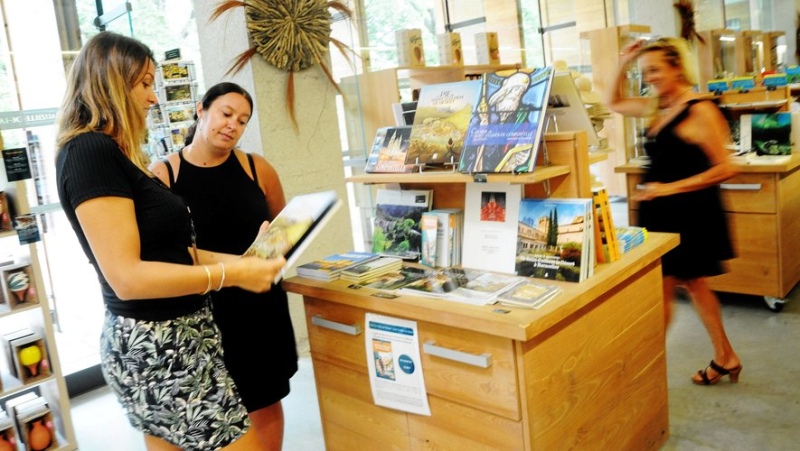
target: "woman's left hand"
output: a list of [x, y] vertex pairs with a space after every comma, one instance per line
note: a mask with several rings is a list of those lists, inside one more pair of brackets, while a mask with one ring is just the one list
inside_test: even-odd
[[668, 188], [666, 184], [655, 182], [650, 183], [646, 183], [643, 187], [633, 198], [634, 201], [648, 201], [656, 198], [665, 196], [669, 195]]

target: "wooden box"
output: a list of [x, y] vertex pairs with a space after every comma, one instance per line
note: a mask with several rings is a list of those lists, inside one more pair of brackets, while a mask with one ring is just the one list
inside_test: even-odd
[[32, 271], [29, 263], [20, 263], [11, 265], [0, 267], [0, 284], [2, 287], [2, 295], [12, 310], [21, 305], [28, 305], [35, 304], [39, 302]]

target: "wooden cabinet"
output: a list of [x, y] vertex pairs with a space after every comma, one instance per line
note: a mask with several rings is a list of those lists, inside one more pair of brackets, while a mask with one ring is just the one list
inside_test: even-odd
[[[294, 277], [284, 281], [284, 289], [304, 296], [312, 357], [327, 450], [379, 449], [492, 449], [515, 450], [552, 449], [658, 449], [668, 437], [668, 412], [660, 256], [678, 244], [676, 235], [653, 233], [648, 241], [613, 263], [598, 266], [594, 276], [581, 284], [560, 283], [565, 292], [539, 310], [476, 306], [406, 295], [393, 299], [375, 298], [373, 289], [351, 289], [346, 281], [325, 282]], [[364, 320], [367, 312], [414, 320], [418, 325], [422, 365], [432, 416], [425, 416], [374, 406], [367, 371]], [[432, 346], [451, 351], [443, 353]]]
[[[0, 406], [4, 406], [7, 400], [30, 391], [36, 392], [47, 401], [52, 416], [58, 443], [57, 447], [47, 449], [68, 450], [78, 449], [71, 420], [68, 394], [59, 359], [54, 333], [49, 301], [42, 277], [37, 247], [37, 243], [27, 244], [22, 260], [30, 263], [32, 277], [30, 281], [32, 287], [36, 290], [38, 302], [30, 305], [24, 303], [9, 311], [0, 311], [0, 335], [10, 333], [27, 327], [42, 336], [47, 350], [47, 357], [51, 375], [41, 378], [35, 378], [24, 384], [9, 374], [9, 369], [0, 363], [0, 374], [2, 381], [0, 392]], [[7, 193], [16, 208], [16, 214], [27, 214], [30, 210], [27, 200], [28, 196], [26, 184], [33, 181], [20, 181], [7, 184]], [[6, 240], [8, 246], [19, 246], [16, 232], [0, 232], [0, 240]], [[5, 354], [6, 350], [0, 350], [0, 354]]]
[[[494, 306], [476, 306], [403, 294], [395, 299], [376, 298], [374, 289], [349, 289], [350, 282], [340, 280], [329, 283], [296, 277], [283, 282], [285, 290], [303, 295], [326, 445], [329, 450], [376, 449], [492, 449], [515, 450], [580, 448], [609, 449], [658, 449], [668, 436], [664, 325], [660, 257], [679, 243], [676, 235], [656, 233], [644, 244], [613, 263], [596, 266], [595, 275], [582, 283], [552, 282], [561, 285], [564, 293], [537, 311]], [[367, 312], [417, 321], [421, 361], [432, 416], [416, 415], [376, 406], [372, 401], [363, 331]], [[542, 166], [528, 174], [488, 174], [485, 181], [523, 184], [526, 197], [591, 197], [585, 131], [545, 135], [551, 166]], [[409, 174], [369, 174], [348, 178], [351, 183], [380, 184], [396, 183], [406, 188], [434, 189], [434, 208], [464, 207], [465, 184], [474, 182], [471, 175], [443, 172]]]
[[[722, 200], [731, 232], [736, 257], [728, 262], [728, 273], [707, 280], [713, 290], [764, 296], [777, 299], [768, 302], [780, 302], [800, 280], [800, 220], [800, 155], [794, 154], [789, 162], [782, 164], [735, 164], [739, 174], [721, 185]], [[618, 172], [627, 174], [629, 217], [632, 225], [637, 221], [638, 203], [630, 199], [638, 192], [644, 169], [634, 164], [617, 167]]]

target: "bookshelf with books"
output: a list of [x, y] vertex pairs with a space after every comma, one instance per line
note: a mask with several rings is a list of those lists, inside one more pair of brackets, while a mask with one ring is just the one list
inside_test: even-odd
[[[593, 440], [629, 448], [656, 447], [666, 439], [668, 427], [663, 312], [661, 290], [660, 256], [678, 244], [676, 235], [652, 234], [648, 240], [614, 262], [597, 266], [594, 275], [581, 283], [531, 279], [546, 287], [552, 284], [562, 291], [539, 308], [504, 305], [476, 305], [396, 291], [387, 299], [383, 282], [374, 288], [342, 280], [328, 282], [295, 276], [283, 282], [287, 291], [303, 295], [326, 442], [328, 449], [347, 449], [349, 445], [408, 448], [422, 445], [445, 448], [545, 449], [562, 447], [580, 432]], [[544, 134], [549, 166], [544, 163], [541, 151], [534, 171], [520, 174], [466, 174], [448, 171], [354, 175], [346, 181], [376, 190], [392, 184], [406, 190], [432, 190], [434, 209], [465, 209], [466, 185], [492, 181], [520, 186], [522, 198], [592, 198], [586, 131]], [[368, 311], [418, 321], [420, 335], [421, 361], [432, 414], [430, 418], [375, 406], [369, 387], [363, 334], [365, 315]], [[577, 386], [603, 386], [609, 370], [618, 363], [632, 371], [615, 372], [613, 388], [581, 393]], [[570, 406], [567, 413], [556, 418], [546, 413], [576, 397], [588, 401]], [[544, 381], [573, 379], [580, 382], [572, 386], [546, 387]], [[586, 346], [596, 348], [601, 354], [589, 356], [582, 351]], [[649, 368], [648, 378], [640, 378], [638, 368]], [[482, 362], [478, 367], [472, 366], [477, 357]], [[376, 422], [386, 427], [374, 428]], [[365, 415], [374, 421], [364, 422]]]
[[[10, 427], [0, 432], [7, 439], [13, 437], [15, 442], [10, 449], [75, 450], [77, 445], [70, 414], [69, 397], [56, 346], [51, 309], [40, 266], [38, 243], [19, 244], [16, 232], [4, 233], [0, 237], [8, 242], [3, 246], [16, 247], [14, 263], [6, 262], [0, 269], [3, 280], [3, 293], [0, 297], [0, 341], [2, 345], [0, 363], [0, 409], [8, 416]], [[18, 216], [30, 213], [28, 186], [29, 180], [8, 182], [4, 193]], [[19, 404], [20, 409], [14, 409], [14, 404]], [[24, 406], [21, 402], [31, 398]]]

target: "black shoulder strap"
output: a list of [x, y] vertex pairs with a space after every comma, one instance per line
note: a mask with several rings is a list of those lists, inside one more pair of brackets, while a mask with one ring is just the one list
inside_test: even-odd
[[170, 182], [169, 186], [171, 187], [173, 186], [175, 182], [175, 178], [173, 169], [168, 159], [164, 158], [160, 160], [160, 161], [165, 164], [166, 167], [169, 175], [169, 182]]
[[254, 159], [251, 153], [246, 153], [249, 163], [254, 182], [257, 184], [259, 183], [258, 180], [258, 176], [256, 171]]

